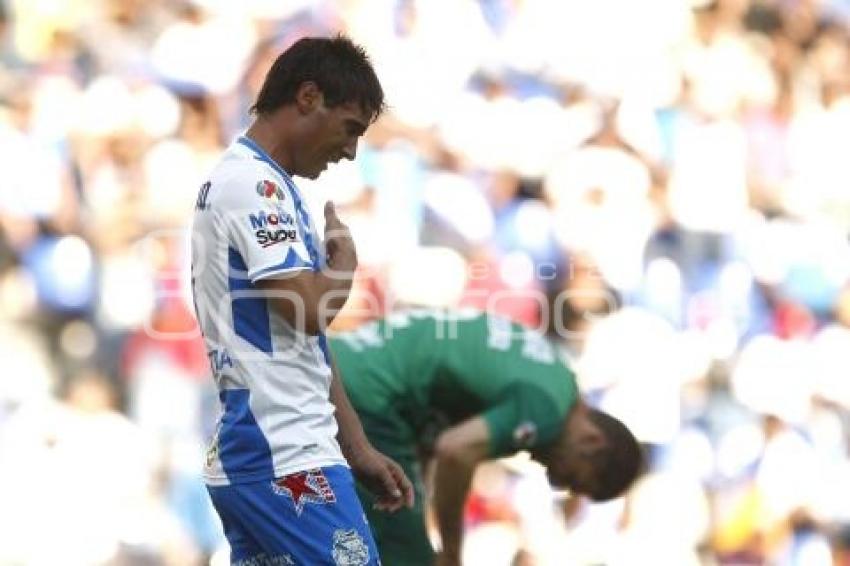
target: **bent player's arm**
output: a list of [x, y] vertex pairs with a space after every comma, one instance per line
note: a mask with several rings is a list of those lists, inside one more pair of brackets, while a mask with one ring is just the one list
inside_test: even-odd
[[459, 564], [462, 538], [462, 517], [464, 505], [477, 464], [487, 459], [490, 452], [490, 435], [488, 426], [483, 417], [476, 416], [444, 431], [437, 440], [435, 451], [436, 468], [435, 472], [434, 503], [442, 544], [440, 564]]
[[309, 335], [317, 335], [329, 326], [346, 301], [351, 287], [352, 279], [330, 272], [305, 269], [272, 276], [255, 281], [255, 286], [263, 291], [266, 298], [275, 310], [295, 328]]

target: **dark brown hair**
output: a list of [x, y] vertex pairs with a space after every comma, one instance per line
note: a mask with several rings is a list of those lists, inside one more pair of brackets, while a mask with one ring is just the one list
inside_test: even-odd
[[314, 37], [302, 38], [278, 56], [267, 74], [256, 101], [250, 110], [259, 115], [271, 113], [283, 106], [294, 102], [299, 87], [306, 82], [314, 82], [323, 94], [325, 103], [329, 108], [356, 101], [375, 120], [384, 110], [384, 93], [366, 51], [343, 35], [331, 38]]

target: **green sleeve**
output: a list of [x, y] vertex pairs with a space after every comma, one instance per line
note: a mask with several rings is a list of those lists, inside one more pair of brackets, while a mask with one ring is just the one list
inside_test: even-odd
[[547, 444], [553, 441], [559, 433], [564, 416], [552, 398], [540, 389], [525, 384], [509, 388], [499, 402], [488, 409], [482, 415], [486, 422], [490, 433], [490, 456], [497, 457], [513, 454], [517, 451]]

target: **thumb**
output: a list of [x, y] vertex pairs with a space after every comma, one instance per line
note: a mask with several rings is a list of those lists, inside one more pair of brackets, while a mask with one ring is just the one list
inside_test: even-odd
[[324, 208], [324, 215], [327, 223], [338, 222], [338, 218], [336, 214], [335, 207], [334, 203], [331, 201], [327, 201]]

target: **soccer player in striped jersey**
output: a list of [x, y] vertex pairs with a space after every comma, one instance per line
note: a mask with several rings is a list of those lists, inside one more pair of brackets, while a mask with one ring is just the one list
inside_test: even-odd
[[379, 508], [391, 511], [413, 504], [413, 490], [401, 468], [370, 445], [341, 385], [323, 332], [347, 298], [358, 259], [350, 234], [329, 203], [324, 210], [326, 224], [323, 239], [293, 177], [317, 178], [330, 162], [355, 158], [358, 139], [383, 109], [383, 91], [364, 51], [346, 38], [304, 38], [282, 53], [271, 67], [253, 109], [256, 119], [249, 129], [227, 149], [198, 193], [192, 231], [192, 286], [199, 325], [203, 333], [223, 411], [207, 454], [204, 478], [230, 544], [232, 564], [364, 565], [381, 563], [354, 488], [354, 478], [372, 489]]

